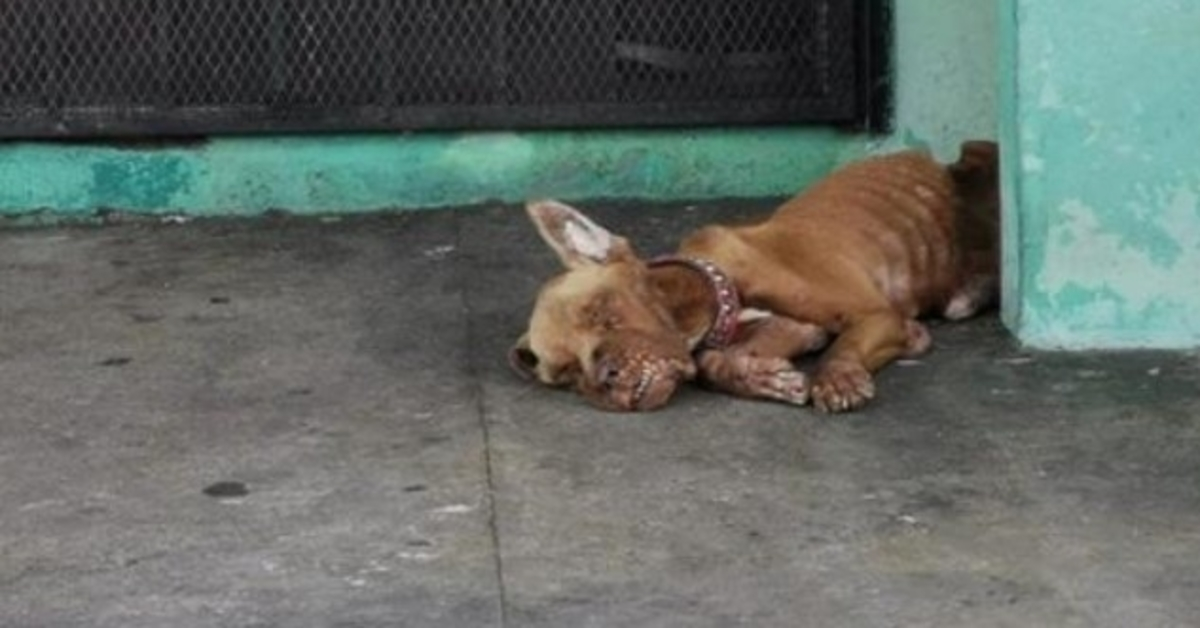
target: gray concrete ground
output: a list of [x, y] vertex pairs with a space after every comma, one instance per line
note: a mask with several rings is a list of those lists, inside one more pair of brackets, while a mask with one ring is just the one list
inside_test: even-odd
[[[1200, 625], [1200, 361], [1188, 354], [1032, 355], [1016, 349], [994, 318], [935, 328], [936, 352], [884, 373], [879, 401], [858, 415], [829, 418], [799, 409], [687, 390], [664, 412], [639, 416], [600, 414], [570, 395], [532, 387], [508, 374], [503, 351], [520, 331], [535, 287], [556, 267], [516, 208], [498, 208], [325, 220], [284, 218], [0, 232], [0, 627], [147, 626], [873, 627], [898, 626], [1160, 627]], [[689, 226], [757, 209], [717, 203], [694, 208], [602, 208], [600, 219], [657, 253]]]

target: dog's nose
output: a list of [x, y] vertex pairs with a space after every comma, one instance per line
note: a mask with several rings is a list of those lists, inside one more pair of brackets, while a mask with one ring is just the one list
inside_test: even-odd
[[611, 390], [617, 386], [620, 378], [620, 369], [613, 360], [605, 358], [599, 361], [596, 366], [595, 376], [598, 383], [606, 390]]

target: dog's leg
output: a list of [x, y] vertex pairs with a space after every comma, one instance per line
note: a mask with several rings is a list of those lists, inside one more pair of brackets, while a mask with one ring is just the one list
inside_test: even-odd
[[745, 397], [770, 399], [798, 405], [805, 405], [809, 399], [808, 381], [804, 374], [795, 369], [789, 358], [820, 349], [828, 342], [828, 335], [822, 328], [784, 317], [773, 315], [753, 323], [736, 344], [727, 348], [702, 351], [697, 360], [703, 382], [723, 391]]
[[994, 275], [981, 275], [970, 276], [962, 287], [950, 300], [943, 312], [943, 317], [949, 320], [956, 321], [969, 318], [981, 311], [992, 306], [998, 300], [999, 278]]
[[965, 254], [963, 274], [965, 279], [949, 301], [943, 311], [943, 317], [949, 320], [963, 320], [997, 304], [999, 300], [1000, 281], [997, 255], [991, 251], [970, 251]]
[[907, 320], [893, 311], [881, 310], [861, 317], [851, 323], [838, 337], [818, 368], [812, 388], [812, 397], [815, 407], [824, 412], [842, 412], [859, 408], [874, 396], [873, 373], [899, 356], [915, 354], [928, 347], [928, 336], [919, 322]]

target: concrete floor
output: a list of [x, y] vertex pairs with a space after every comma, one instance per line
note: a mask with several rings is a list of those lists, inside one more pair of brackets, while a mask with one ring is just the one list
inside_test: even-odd
[[[935, 328], [936, 350], [925, 359], [885, 371], [879, 401], [858, 415], [829, 418], [805, 410], [687, 390], [664, 412], [638, 416], [598, 414], [570, 395], [531, 387], [508, 373], [503, 352], [522, 326], [535, 288], [556, 267], [517, 208], [500, 208], [325, 220], [273, 219], [0, 232], [0, 626], [509, 627], [1155, 627], [1200, 625], [1200, 364], [1195, 354], [1030, 355], [1015, 348], [994, 318]], [[688, 226], [749, 211], [714, 204], [643, 211], [607, 206], [597, 215], [651, 252], [660, 252]]]

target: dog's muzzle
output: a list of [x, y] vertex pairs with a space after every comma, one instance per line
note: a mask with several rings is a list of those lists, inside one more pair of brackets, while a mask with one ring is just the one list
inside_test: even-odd
[[629, 412], [654, 410], [666, 405], [680, 384], [695, 377], [696, 368], [692, 360], [655, 359], [640, 355], [630, 360], [607, 355], [597, 360], [581, 391], [585, 397], [605, 409]]

